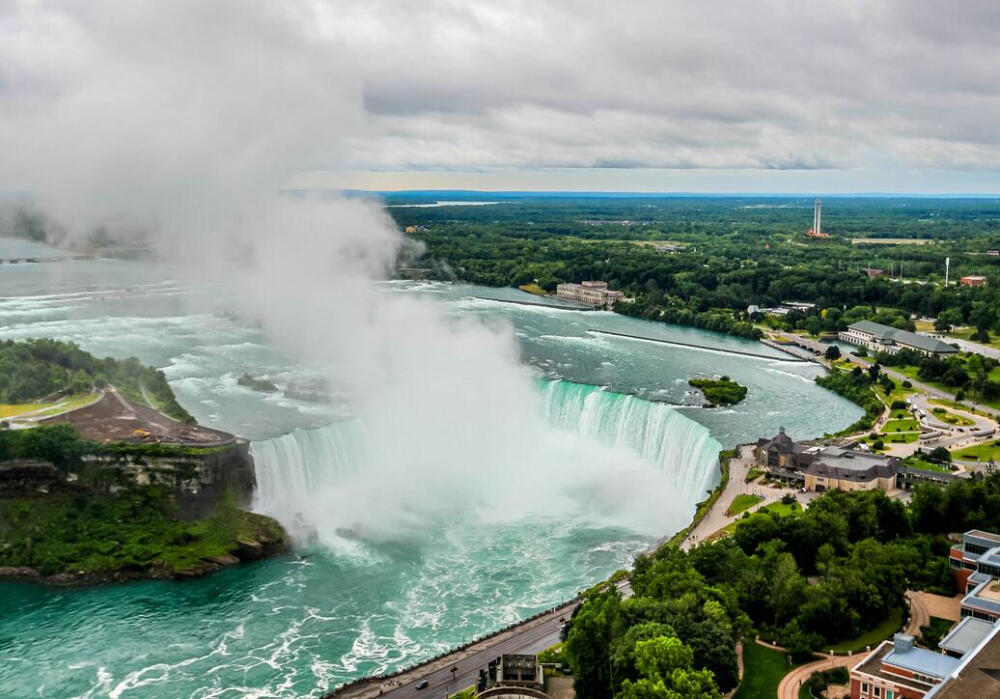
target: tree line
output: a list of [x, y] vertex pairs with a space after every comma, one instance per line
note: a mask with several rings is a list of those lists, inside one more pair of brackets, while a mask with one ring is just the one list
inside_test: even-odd
[[[690, 682], [693, 697], [714, 697], [738, 685], [735, 642], [751, 642], [756, 634], [780, 643], [801, 659], [832, 644], [856, 638], [903, 608], [906, 589], [919, 589], [951, 595], [952, 584], [945, 533], [978, 528], [1000, 532], [1000, 475], [983, 479], [955, 481], [943, 489], [933, 485], [917, 485], [909, 508], [879, 491], [825, 493], [805, 509], [786, 514], [764, 511], [745, 517], [731, 536], [684, 551], [669, 545], [637, 558], [630, 579], [634, 595], [626, 600], [614, 584], [599, 585], [587, 592], [570, 621], [565, 636], [564, 655], [574, 672], [578, 697], [678, 697], [667, 677], [677, 670], [678, 682]], [[645, 656], [660, 655], [656, 662]]]

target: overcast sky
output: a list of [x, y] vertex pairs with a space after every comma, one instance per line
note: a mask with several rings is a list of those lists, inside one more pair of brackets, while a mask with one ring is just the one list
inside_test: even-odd
[[[333, 148], [310, 154], [294, 181], [298, 185], [376, 188], [595, 189], [683, 191], [803, 191], [1000, 192], [1000, 2], [839, 1], [835, 2], [647, 2], [389, 1], [303, 3], [281, 18], [282, 32], [270, 31], [266, 15], [256, 29], [241, 18], [240, 41], [227, 46], [228, 14], [259, 14], [250, 3], [200, 3], [158, 25], [157, 17], [130, 12], [111, 25], [90, 15], [88, 2], [34, 3], [0, 0], [0, 110], [56, 98], [90, 69], [106, 69], [108, 60], [131, 61], [137, 48], [124, 41], [168, 41], [188, 36], [218, 44], [217, 51], [245, 51], [248, 79], [277, 41], [310, 44], [309, 59], [333, 61], [338, 77], [330, 99], [356, 101], [356, 114]], [[78, 60], [88, 43], [123, 44], [94, 63]], [[208, 62], [219, 58], [203, 47], [194, 53]], [[155, 14], [157, 3], [142, 6]]]

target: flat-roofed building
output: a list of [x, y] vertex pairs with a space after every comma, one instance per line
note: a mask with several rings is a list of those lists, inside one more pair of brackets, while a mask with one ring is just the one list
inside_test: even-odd
[[962, 617], [972, 617], [993, 623], [1000, 619], [1000, 585], [994, 577], [984, 579], [973, 587], [969, 593], [961, 600], [960, 611]]
[[874, 352], [898, 353], [902, 349], [909, 349], [928, 356], [943, 356], [957, 353], [958, 349], [938, 339], [865, 320], [850, 324], [846, 330], [839, 332], [838, 337], [841, 341], [864, 347]]
[[987, 284], [987, 280], [986, 276], [972, 275], [960, 277], [960, 284], [967, 286], [971, 286], [975, 287], [984, 286]]
[[965, 653], [959, 663], [942, 682], [935, 686], [925, 695], [926, 699], [981, 699], [1000, 697], [1000, 625], [994, 625], [988, 635], [980, 641], [978, 645]]
[[953, 570], [956, 587], [964, 593], [969, 593], [975, 587], [984, 581], [1000, 575], [1000, 561], [997, 557], [997, 553], [1000, 548], [1000, 535], [990, 532], [975, 529], [964, 532], [961, 544], [952, 547], [949, 553], [949, 562]]
[[897, 633], [892, 641], [885, 641], [850, 670], [850, 689], [852, 699], [922, 699], [962, 664], [960, 659], [944, 654], [916, 647], [912, 636]]
[[972, 617], [965, 617], [950, 630], [938, 643], [938, 647], [948, 655], [959, 658], [975, 648], [988, 636], [995, 631], [996, 623]]

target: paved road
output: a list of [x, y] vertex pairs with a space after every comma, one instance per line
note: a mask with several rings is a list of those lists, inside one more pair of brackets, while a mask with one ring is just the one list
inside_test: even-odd
[[[535, 654], [559, 642], [562, 624], [569, 619], [578, 603], [574, 600], [542, 616], [530, 620], [466, 648], [413, 668], [388, 680], [358, 684], [326, 695], [338, 699], [366, 699], [376, 697], [389, 697], [400, 699], [433, 697], [437, 699], [462, 690], [476, 683], [480, 669], [486, 668], [489, 662], [504, 654]], [[632, 590], [626, 581], [617, 585], [624, 598], [632, 597]], [[416, 687], [425, 679], [429, 685], [421, 690]]]
[[946, 343], [956, 345], [963, 351], [968, 352], [975, 353], [995, 359], [1000, 359], [1000, 350], [984, 345], [966, 340], [939, 334], [939, 333], [926, 333], [919, 334], [938, 339]]
[[[406, 699], [412, 697], [433, 697], [437, 699], [456, 692], [475, 684], [480, 668], [485, 668], [490, 661], [505, 653], [536, 653], [559, 642], [562, 619], [568, 619], [577, 603], [575, 601], [545, 616], [531, 621], [471, 647], [411, 670], [381, 684], [375, 682], [365, 685], [355, 686], [329, 696], [354, 699], [383, 696], [395, 699]], [[429, 686], [420, 691], [415, 686], [425, 679]], [[450, 669], [454, 667], [458, 669], [454, 674]], [[397, 687], [388, 685], [399, 682]]]

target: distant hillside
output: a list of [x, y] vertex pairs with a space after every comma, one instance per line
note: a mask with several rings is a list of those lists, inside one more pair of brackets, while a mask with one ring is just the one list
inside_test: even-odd
[[117, 360], [110, 358], [98, 359], [72, 343], [43, 339], [32, 339], [24, 341], [0, 341], [0, 403], [20, 403], [35, 402], [68, 394], [83, 393], [112, 384], [129, 399], [140, 404], [148, 404], [173, 418], [187, 422], [194, 422], [193, 418], [177, 401], [162, 371], [145, 366], [136, 358]]

